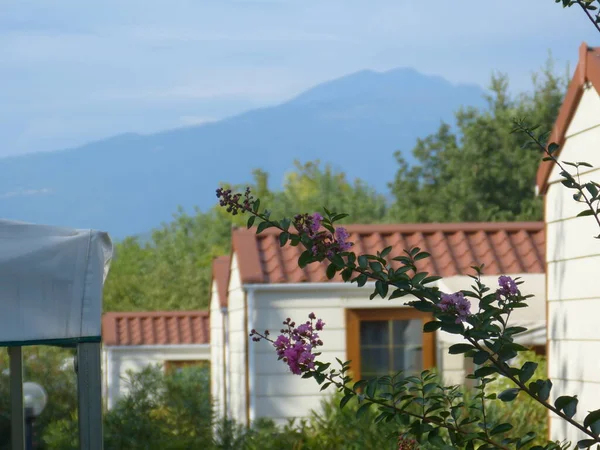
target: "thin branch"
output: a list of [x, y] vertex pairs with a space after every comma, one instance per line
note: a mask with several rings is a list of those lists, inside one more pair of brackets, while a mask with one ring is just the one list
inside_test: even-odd
[[577, 4], [581, 7], [586, 14], [589, 19], [595, 27], [599, 33], [600, 31], [600, 26], [593, 17], [585, 5], [582, 0], [577, 0]]

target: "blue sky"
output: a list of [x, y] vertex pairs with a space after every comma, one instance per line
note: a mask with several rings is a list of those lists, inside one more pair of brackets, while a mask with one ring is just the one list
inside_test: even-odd
[[441, 75], [451, 81], [486, 85], [494, 69], [509, 74], [514, 90], [529, 89], [531, 73], [543, 65], [550, 49], [559, 69], [575, 65], [580, 42], [600, 43], [600, 38], [579, 9], [564, 10], [552, 0], [509, 0], [494, 2], [478, 0], [442, 1], [398, 0], [213, 0], [182, 1], [125, 0], [24, 0], [0, 3], [0, 156], [60, 149], [128, 131], [145, 133], [215, 120], [252, 108], [281, 102], [318, 83], [363, 69], [385, 70], [397, 67], [412, 67], [424, 73]]

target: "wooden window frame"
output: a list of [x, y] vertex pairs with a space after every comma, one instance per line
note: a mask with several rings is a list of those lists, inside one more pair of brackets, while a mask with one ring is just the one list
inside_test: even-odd
[[[378, 308], [376, 309], [346, 309], [346, 347], [347, 359], [351, 361], [350, 366], [350, 371], [354, 380], [359, 380], [361, 376], [360, 335], [360, 321], [375, 321], [404, 320], [421, 319], [423, 324], [433, 319], [433, 316], [429, 313], [422, 312], [411, 308]], [[436, 350], [435, 333], [423, 333], [423, 346], [422, 350], [423, 360], [423, 369], [429, 369], [435, 367], [436, 359]]]

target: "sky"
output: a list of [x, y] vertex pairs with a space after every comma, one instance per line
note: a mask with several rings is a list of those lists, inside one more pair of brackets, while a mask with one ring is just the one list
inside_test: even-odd
[[218, 120], [253, 108], [280, 103], [321, 82], [364, 69], [383, 71], [399, 67], [412, 67], [424, 73], [439, 75], [455, 83], [475, 83], [485, 87], [495, 70], [509, 75], [514, 92], [531, 89], [531, 74], [543, 66], [551, 50], [558, 72], [566, 73], [568, 63], [574, 70], [580, 42], [600, 43], [600, 37], [578, 8], [564, 9], [552, 0], [506, 0], [499, 3], [479, 0], [304, 0], [298, 1], [276, 0], [85, 0], [1, 1], [0, 7], [0, 157], [68, 148], [126, 132], [148, 133]]

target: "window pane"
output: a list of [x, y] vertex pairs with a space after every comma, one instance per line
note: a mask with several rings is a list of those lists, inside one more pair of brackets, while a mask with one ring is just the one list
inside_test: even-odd
[[423, 346], [422, 321], [418, 319], [413, 320], [367, 321], [360, 321], [360, 334], [361, 376], [365, 378], [387, 375], [393, 375], [400, 371], [410, 374], [419, 373], [423, 367], [422, 344]]
[[372, 348], [374, 347], [361, 349], [361, 364], [362, 378], [388, 375], [389, 373], [389, 347], [383, 346], [384, 347]]
[[366, 346], [382, 346], [380, 345], [389, 346], [389, 325], [388, 321], [362, 321], [360, 325], [361, 347], [362, 348]]
[[393, 372], [396, 373], [402, 371], [408, 374], [412, 374], [422, 371], [422, 352], [421, 348], [409, 347], [398, 347], [394, 349], [393, 356], [394, 354]]

